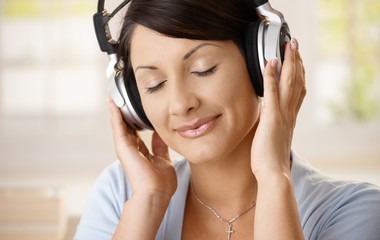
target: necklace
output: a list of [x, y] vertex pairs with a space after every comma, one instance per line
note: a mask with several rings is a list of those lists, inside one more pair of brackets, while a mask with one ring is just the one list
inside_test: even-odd
[[193, 192], [198, 202], [203, 206], [212, 212], [217, 218], [225, 223], [227, 223], [227, 231], [226, 229], [227, 236], [227, 240], [231, 240], [231, 234], [235, 232], [233, 229], [232, 231], [233, 223], [235, 221], [242, 216], [247, 213], [256, 206], [256, 203], [254, 201], [252, 204], [249, 208], [244, 211], [233, 218], [229, 220], [226, 219], [220, 216], [214, 208], [213, 210], [213, 208], [202, 201], [197, 194], [192, 183], [190, 183], [192, 192]]

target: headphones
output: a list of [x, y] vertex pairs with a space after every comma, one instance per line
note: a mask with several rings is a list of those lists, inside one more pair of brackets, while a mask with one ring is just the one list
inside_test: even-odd
[[[272, 8], [268, 0], [251, 0], [255, 5], [257, 14], [262, 17], [260, 21], [252, 22], [248, 24], [243, 45], [246, 63], [251, 80], [257, 96], [263, 96], [263, 81], [264, 69], [267, 61], [275, 57], [278, 58], [277, 72], [278, 74], [277, 78], [278, 80], [284, 58], [285, 46], [291, 39], [290, 31], [282, 13]], [[99, 0], [97, 10], [93, 17], [95, 30], [98, 42], [102, 52], [107, 52], [109, 59], [109, 63], [105, 73], [109, 79], [109, 92], [113, 100], [120, 110], [124, 120], [129, 126], [137, 130], [149, 129], [153, 131], [153, 127], [148, 119], [143, 109], [135, 81], [125, 81], [120, 71], [115, 71], [114, 67], [117, 62], [116, 49], [117, 42], [112, 38], [108, 23], [112, 17], [132, 0], [124, 0], [110, 15], [104, 8], [104, 0]]]

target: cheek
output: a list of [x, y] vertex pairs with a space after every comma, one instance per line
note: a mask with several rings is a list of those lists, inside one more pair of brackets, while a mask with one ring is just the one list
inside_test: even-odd
[[247, 71], [246, 73], [243, 68], [239, 68], [238, 71], [230, 71], [233, 72], [237, 72], [238, 74], [231, 75], [231, 74], [226, 77], [222, 82], [220, 90], [221, 98], [225, 104], [233, 104], [237, 106], [238, 102], [244, 106], [251, 106], [257, 102], [258, 98], [255, 92]]
[[238, 73], [233, 76], [230, 76], [230, 79], [226, 81], [230, 83], [225, 87], [225, 93], [222, 98], [224, 102], [222, 103], [226, 106], [230, 106], [231, 111], [235, 121], [238, 120], [242, 124], [249, 126], [253, 124], [257, 121], [257, 117], [260, 109], [259, 98], [255, 92], [247, 71], [243, 68], [239, 68], [239, 71], [234, 71]]
[[144, 111], [147, 117], [154, 127], [157, 128], [157, 126], [159, 126], [162, 121], [163, 113], [164, 113], [163, 109], [164, 104], [159, 101], [159, 99], [155, 99], [150, 97], [143, 97], [142, 95], [141, 99], [142, 105], [144, 109]]
[[171, 146], [171, 143], [172, 139], [170, 130], [169, 125], [169, 118], [168, 111], [167, 106], [166, 108], [167, 103], [163, 97], [157, 98], [150, 96], [146, 96], [145, 98], [141, 97], [142, 104], [144, 108], [145, 113], [152, 125], [153, 125], [154, 129], [162, 139], [168, 146]]

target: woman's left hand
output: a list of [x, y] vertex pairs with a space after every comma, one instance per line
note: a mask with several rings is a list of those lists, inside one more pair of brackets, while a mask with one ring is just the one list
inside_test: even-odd
[[286, 45], [284, 62], [282, 68], [279, 83], [275, 80], [277, 65], [277, 59], [273, 59], [268, 62], [265, 68], [264, 85], [264, 96], [260, 115], [260, 119], [253, 141], [251, 151], [251, 168], [258, 182], [263, 177], [270, 176], [273, 174], [285, 174], [290, 175], [290, 155], [293, 132], [296, 122], [296, 118], [306, 93], [305, 82], [305, 74], [302, 60], [298, 51], [298, 44], [296, 40], [292, 38], [291, 42]]

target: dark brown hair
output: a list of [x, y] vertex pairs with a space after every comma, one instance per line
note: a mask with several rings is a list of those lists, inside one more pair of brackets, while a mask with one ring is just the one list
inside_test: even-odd
[[132, 0], [125, 16], [121, 31], [117, 50], [118, 56], [118, 61], [117, 68], [123, 72], [124, 79], [134, 79], [133, 73], [129, 59], [131, 38], [136, 24], [139, 24], [170, 37], [204, 40], [233, 40], [238, 43], [242, 42], [244, 38], [245, 30], [249, 22], [253, 22], [259, 19], [255, 11], [255, 7], [250, 4], [247, 0]]

